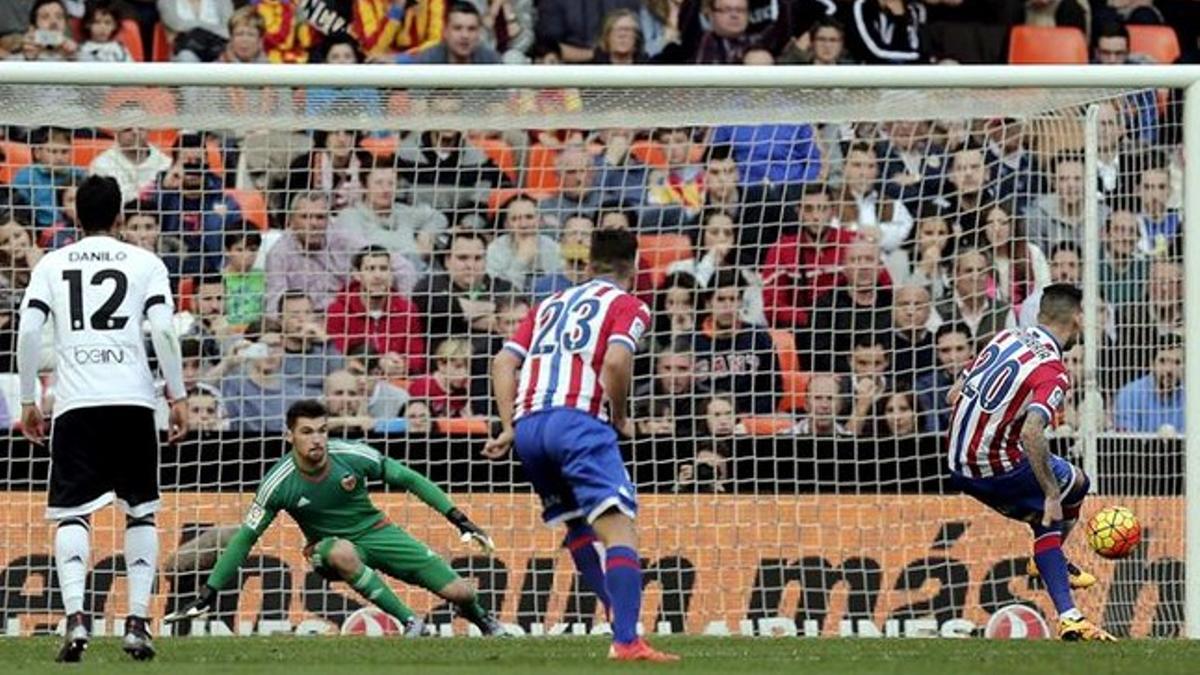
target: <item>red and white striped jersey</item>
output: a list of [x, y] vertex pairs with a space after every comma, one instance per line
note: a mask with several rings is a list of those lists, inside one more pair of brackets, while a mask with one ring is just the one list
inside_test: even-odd
[[1020, 465], [1024, 458], [1020, 434], [1026, 416], [1031, 412], [1042, 415], [1049, 425], [1053, 423], [1070, 387], [1070, 381], [1062, 360], [1061, 348], [1054, 337], [1041, 327], [1002, 331], [984, 348], [962, 376], [961, 395], [955, 403], [951, 418], [949, 446], [949, 462], [951, 470], [963, 476], [982, 478], [1004, 474]]
[[504, 347], [523, 359], [517, 391], [515, 418], [552, 408], [563, 407], [582, 410], [602, 420], [608, 419], [605, 403], [607, 398], [599, 375], [610, 343], [620, 343], [635, 353], [637, 343], [649, 324], [650, 314], [646, 304], [606, 279], [599, 278], [559, 292], [543, 300], [527, 314]]

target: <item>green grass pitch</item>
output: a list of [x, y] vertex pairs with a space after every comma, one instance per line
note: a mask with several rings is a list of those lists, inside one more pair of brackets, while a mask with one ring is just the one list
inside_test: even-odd
[[56, 638], [0, 638], [0, 673], [99, 673], [142, 674], [241, 673], [261, 675], [350, 674], [371, 673], [556, 674], [647, 671], [670, 673], [749, 673], [969, 675], [1029, 675], [1034, 673], [1099, 675], [1108, 673], [1169, 675], [1200, 673], [1200, 642], [1139, 640], [1114, 644], [964, 640], [927, 640], [675, 637], [655, 638], [653, 644], [685, 656], [681, 664], [611, 664], [604, 659], [608, 643], [602, 638], [573, 638], [486, 640], [479, 638], [433, 638], [416, 641], [381, 638], [270, 637], [246, 638], [158, 639], [159, 658], [147, 664], [129, 661], [114, 638], [98, 639], [91, 645], [82, 668], [52, 663], [58, 643]]

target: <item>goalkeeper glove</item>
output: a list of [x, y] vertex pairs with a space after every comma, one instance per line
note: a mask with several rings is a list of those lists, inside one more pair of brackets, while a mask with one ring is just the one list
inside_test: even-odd
[[452, 508], [446, 515], [447, 519], [457, 527], [462, 534], [461, 540], [464, 544], [472, 542], [484, 552], [490, 554], [494, 551], [494, 543], [484, 530], [472, 522], [466, 515], [456, 508]]
[[172, 623], [199, 618], [207, 614], [216, 605], [217, 594], [216, 590], [206, 585], [198, 598], [183, 607], [164, 617], [163, 622]]

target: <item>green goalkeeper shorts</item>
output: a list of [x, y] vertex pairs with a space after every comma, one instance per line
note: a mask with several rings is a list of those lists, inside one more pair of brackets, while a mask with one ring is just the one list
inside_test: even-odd
[[[353, 544], [363, 564], [409, 584], [419, 586], [436, 593], [460, 577], [446, 562], [426, 545], [393, 523], [352, 538], [345, 538]], [[327, 537], [310, 547], [309, 558], [314, 568], [321, 576], [332, 581], [342, 581], [342, 577], [328, 562], [330, 553], [336, 541], [344, 537]]]

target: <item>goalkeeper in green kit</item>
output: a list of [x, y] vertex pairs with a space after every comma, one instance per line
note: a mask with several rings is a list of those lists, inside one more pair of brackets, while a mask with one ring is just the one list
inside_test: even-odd
[[474, 588], [429, 548], [396, 525], [372, 503], [366, 487], [366, 479], [381, 480], [392, 487], [407, 490], [444, 516], [462, 532], [464, 541], [473, 541], [489, 553], [494, 548], [489, 536], [455, 507], [448, 495], [423, 476], [364, 444], [328, 439], [326, 407], [317, 400], [301, 400], [287, 409], [285, 437], [292, 450], [266, 473], [242, 524], [212, 569], [199, 598], [164, 618], [168, 623], [197, 618], [213, 609], [218, 592], [231, 584], [254, 545], [280, 510], [290, 513], [307, 540], [305, 554], [318, 573], [330, 580], [348, 582], [359, 594], [402, 623], [406, 636], [419, 636], [424, 624], [395, 594], [380, 573], [385, 573], [406, 583], [419, 585], [456, 605], [460, 615], [472, 622], [486, 635], [503, 635], [503, 626], [479, 604]]

